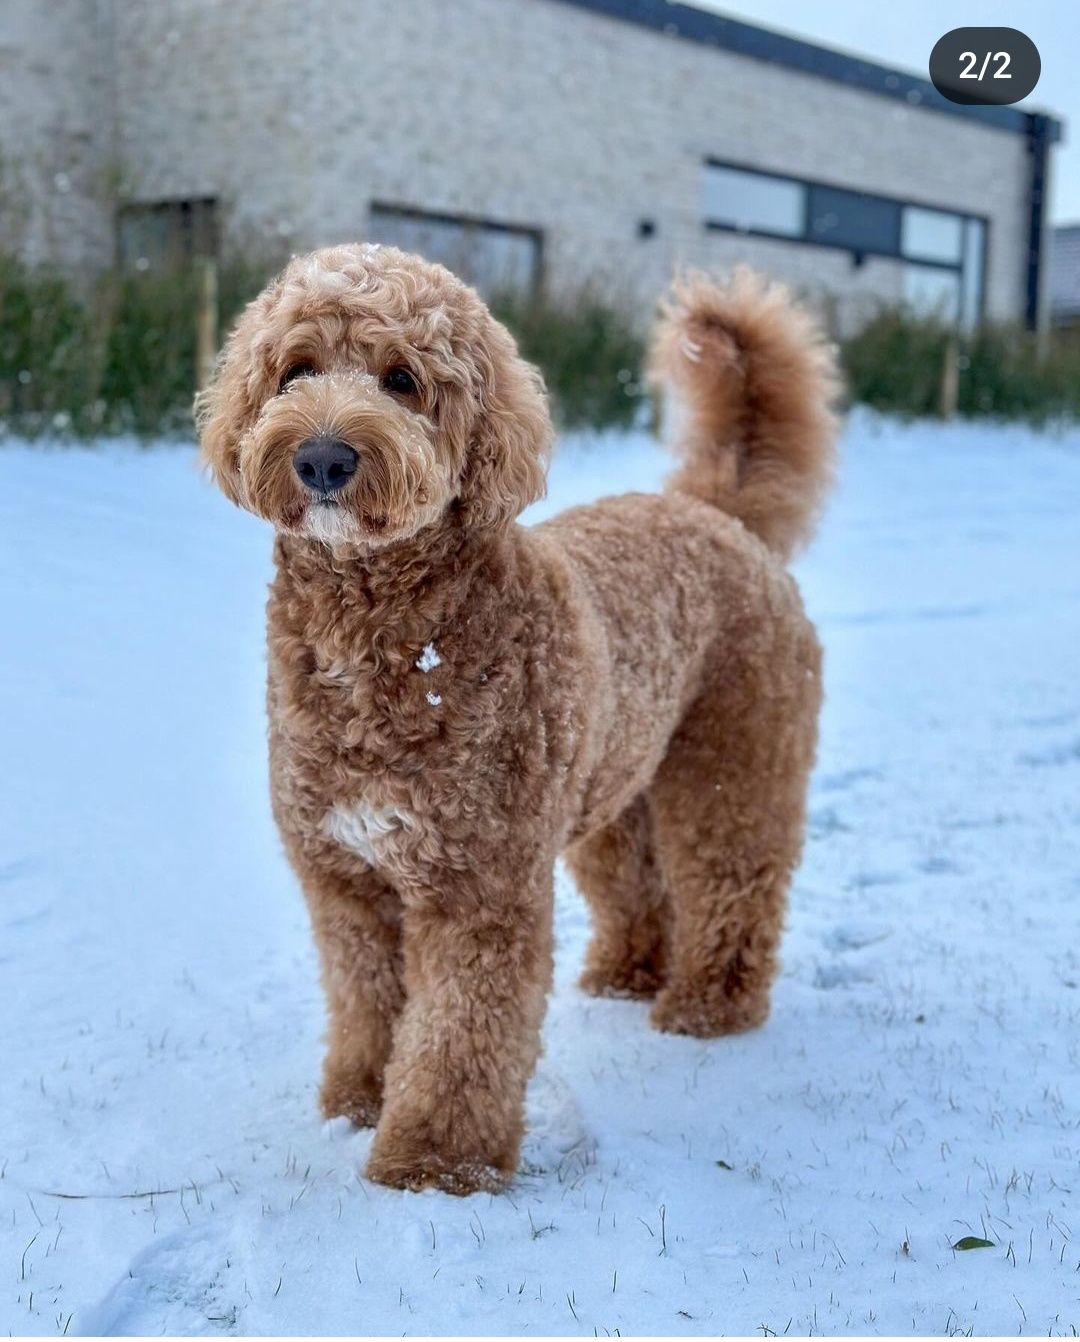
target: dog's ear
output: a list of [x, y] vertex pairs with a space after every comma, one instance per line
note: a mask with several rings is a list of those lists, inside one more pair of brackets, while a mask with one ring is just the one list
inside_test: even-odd
[[476, 526], [495, 527], [506, 525], [531, 503], [544, 496], [548, 463], [554, 434], [543, 380], [538, 370], [521, 357], [511, 336], [501, 324], [488, 316], [486, 334], [477, 352], [481, 384], [480, 395], [481, 405], [473, 427], [462, 478], [460, 500], [468, 520]]
[[221, 354], [210, 383], [196, 395], [194, 409], [195, 421], [199, 436], [203, 464], [210, 469], [216, 483], [233, 503], [242, 505], [242, 482], [239, 465], [238, 448], [239, 440], [252, 411], [246, 392], [246, 381], [241, 371], [244, 361], [236, 345], [236, 335], [234, 331]]
[[269, 372], [265, 356], [259, 358], [256, 337], [269, 310], [265, 293], [252, 302], [241, 316], [220, 353], [210, 384], [195, 396], [194, 413], [203, 463], [211, 472], [217, 484], [231, 501], [241, 506], [245, 503], [239, 460], [239, 442], [258, 413], [261, 389]]

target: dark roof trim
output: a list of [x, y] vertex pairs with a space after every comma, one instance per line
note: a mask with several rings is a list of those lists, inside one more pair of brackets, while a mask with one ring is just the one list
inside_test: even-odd
[[1025, 322], [1029, 330], [1038, 330], [1042, 309], [1040, 289], [1044, 252], [1044, 236], [1046, 225], [1046, 195], [1049, 147], [1052, 142], [1051, 124], [1047, 118], [1035, 114], [1031, 119], [1029, 138], [1029, 149], [1031, 157], [1031, 172], [1029, 198], [1028, 254], [1026, 272]]
[[[909, 106], [927, 108], [1014, 133], [1028, 133], [1033, 114], [1008, 106], [980, 106], [956, 104], [944, 98], [929, 80], [702, 9], [670, 0], [557, 0], [580, 9], [781, 66], [901, 101]], [[1062, 123], [1054, 118], [1044, 116], [1051, 143], [1061, 140]]]

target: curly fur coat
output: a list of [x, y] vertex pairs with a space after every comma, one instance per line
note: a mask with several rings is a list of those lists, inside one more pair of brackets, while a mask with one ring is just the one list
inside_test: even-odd
[[613, 497], [526, 530], [513, 519], [542, 492], [552, 433], [542, 382], [476, 294], [443, 268], [391, 249], [348, 245], [296, 259], [242, 315], [198, 410], [204, 455], [227, 496], [274, 524], [276, 571], [268, 608], [270, 764], [274, 816], [309, 903], [330, 1013], [322, 1109], [377, 1128], [367, 1174], [394, 1186], [467, 1192], [504, 1185], [519, 1160], [525, 1087], [536, 1060], [552, 961], [553, 860], [563, 852], [591, 905], [595, 928], [582, 983], [589, 991], [654, 997], [651, 1020], [660, 1029], [709, 1036], [753, 1027], [766, 1017], [788, 884], [800, 853], [821, 691], [819, 647], [783, 561], [809, 533], [831, 473], [836, 382], [830, 353], [813, 324], [780, 290], [742, 272], [725, 287], [699, 275], [677, 285], [656, 329], [651, 368], [683, 407], [678, 466], [664, 494]]

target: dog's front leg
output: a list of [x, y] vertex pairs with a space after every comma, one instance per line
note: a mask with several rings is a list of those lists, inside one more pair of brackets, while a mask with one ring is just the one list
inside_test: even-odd
[[358, 868], [355, 877], [348, 881], [335, 871], [312, 867], [301, 872], [319, 953], [329, 1015], [326, 1053], [320, 1099], [325, 1117], [345, 1116], [361, 1127], [375, 1124], [382, 1102], [385, 1067], [390, 1054], [393, 1031], [404, 997], [401, 944], [401, 899], [373, 869]]
[[410, 904], [405, 913], [404, 934], [407, 997], [386, 1074], [385, 1102], [367, 1169], [369, 1178], [397, 1187], [415, 1189], [431, 1186], [460, 1195], [503, 1187], [516, 1170], [523, 1130], [525, 1089], [539, 1053], [541, 1025], [551, 973], [552, 866], [537, 872], [523, 887], [519, 876], [513, 897], [491, 888], [469, 891], [464, 898]]

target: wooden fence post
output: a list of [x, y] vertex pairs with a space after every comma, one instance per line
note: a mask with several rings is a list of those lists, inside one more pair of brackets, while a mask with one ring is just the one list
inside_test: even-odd
[[196, 323], [196, 371], [197, 389], [202, 390], [207, 386], [212, 375], [218, 349], [218, 274], [216, 261], [208, 258], [198, 262], [198, 289]]
[[951, 420], [957, 412], [959, 387], [959, 354], [958, 341], [955, 334], [950, 334], [947, 339], [944, 353], [940, 389], [939, 409], [942, 420]]

